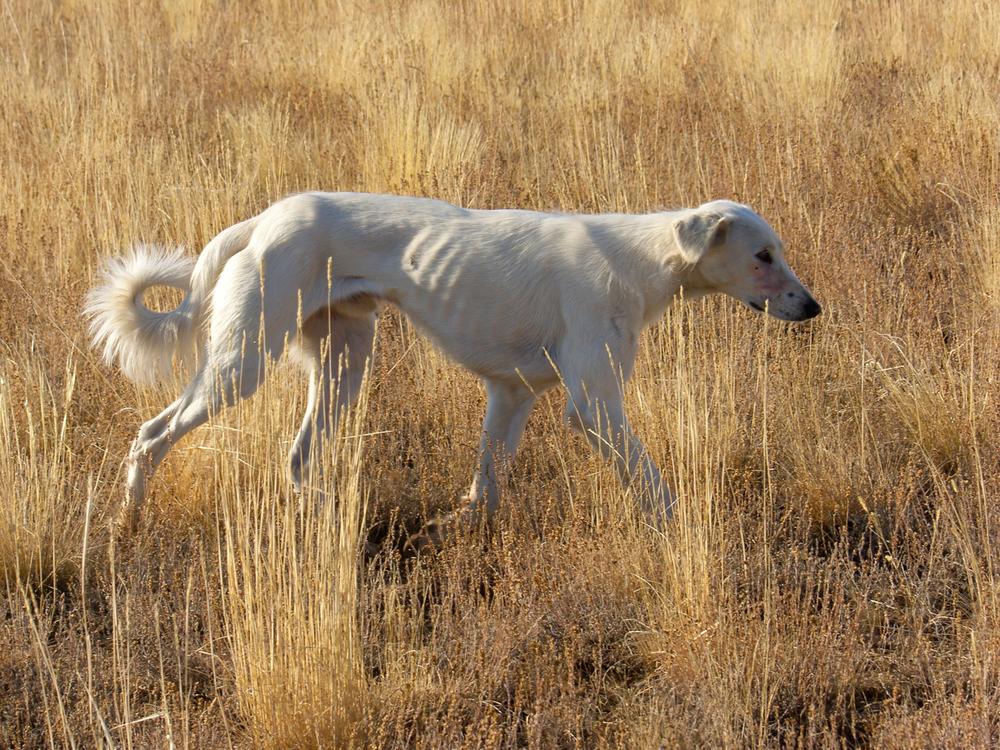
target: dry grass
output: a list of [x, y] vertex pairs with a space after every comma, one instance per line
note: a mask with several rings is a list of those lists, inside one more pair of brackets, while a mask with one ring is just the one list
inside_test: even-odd
[[[250, 3], [7, 0], [0, 8], [0, 564], [0, 745], [7, 747], [844, 747], [989, 747], [1000, 743], [1000, 648], [998, 380], [1000, 376], [1000, 5], [966, 1], [773, 3], [520, 0], [514, 3], [261, 1]], [[560, 396], [546, 396], [534, 413], [495, 528], [416, 559], [402, 557], [397, 540], [434, 511], [453, 507], [470, 479], [484, 398], [471, 377], [447, 363], [394, 314], [383, 319], [367, 398], [329, 461], [325, 489], [340, 501], [320, 507], [293, 497], [283, 478], [283, 459], [304, 403], [302, 378], [287, 368], [252, 400], [197, 431], [157, 475], [143, 528], [128, 542], [111, 538], [111, 518], [122, 490], [119, 462], [139, 422], [168, 402], [168, 391], [138, 390], [95, 362], [78, 313], [98, 259], [139, 239], [201, 247], [214, 233], [290, 191], [309, 188], [407, 191], [485, 207], [642, 211], [727, 196], [750, 203], [772, 220], [827, 312], [805, 327], [783, 326], [719, 298], [674, 308], [648, 335], [628, 398], [633, 418], [681, 499], [677, 522], [662, 536], [642, 527], [611, 473], [560, 423]], [[360, 554], [365, 537], [386, 539], [373, 560]]]

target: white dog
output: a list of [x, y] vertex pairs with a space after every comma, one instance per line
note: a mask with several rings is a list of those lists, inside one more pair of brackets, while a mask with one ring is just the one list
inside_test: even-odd
[[[447, 354], [483, 379], [487, 396], [480, 465], [459, 518], [468, 523], [497, 509], [497, 467], [513, 457], [537, 394], [561, 382], [568, 392], [567, 419], [604, 457], [613, 460], [622, 483], [633, 486], [647, 515], [656, 523], [669, 517], [673, 501], [653, 460], [631, 430], [623, 410], [622, 387], [632, 371], [641, 330], [657, 318], [683, 286], [686, 299], [720, 291], [783, 320], [802, 321], [818, 315], [821, 308], [785, 262], [782, 243], [770, 226], [748, 207], [725, 200], [694, 208], [639, 215], [572, 215], [513, 210], [470, 210], [432, 199], [353, 193], [309, 193], [290, 196], [212, 239], [195, 264], [180, 252], [138, 246], [128, 258], [108, 262], [104, 283], [89, 294], [87, 307], [94, 343], [133, 380], [144, 381], [169, 372], [173, 355], [196, 355], [197, 371], [179, 398], [141, 427], [129, 455], [124, 520], [134, 524], [147, 481], [173, 445], [220, 409], [254, 393], [264, 377], [265, 361], [278, 358], [288, 340], [295, 341], [310, 376], [309, 405], [290, 453], [291, 480], [300, 488], [310, 459], [336, 423], [337, 414], [356, 399], [372, 349], [377, 313], [384, 302], [396, 305]], [[143, 291], [160, 284], [187, 292], [179, 308], [163, 314], [142, 305]]]

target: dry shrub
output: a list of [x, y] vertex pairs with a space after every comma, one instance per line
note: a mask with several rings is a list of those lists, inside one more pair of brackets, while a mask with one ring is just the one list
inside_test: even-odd
[[[362, 649], [358, 634], [358, 559], [365, 508], [361, 479], [363, 455], [365, 400], [342, 423], [339, 437], [324, 466], [312, 465], [307, 490], [298, 498], [284, 496], [283, 464], [270, 443], [254, 439], [241, 431], [230, 433], [222, 449], [231, 459], [217, 477], [222, 525], [219, 555], [225, 567], [225, 622], [231, 638], [239, 705], [258, 747], [295, 748], [345, 746], [356, 738], [356, 725], [368, 687], [361, 667]], [[287, 419], [278, 419], [280, 426], [289, 427]], [[261, 400], [266, 401], [273, 393], [264, 393]]]
[[64, 587], [79, 570], [80, 556], [83, 552], [84, 525], [89, 523], [93, 485], [75, 460], [70, 432], [77, 372], [73, 360], [68, 360], [61, 390], [50, 382], [40, 368], [32, 367], [28, 374], [28, 396], [19, 404], [15, 402], [14, 385], [0, 370], [0, 484], [4, 497], [0, 507], [0, 570], [9, 589], [16, 583]]

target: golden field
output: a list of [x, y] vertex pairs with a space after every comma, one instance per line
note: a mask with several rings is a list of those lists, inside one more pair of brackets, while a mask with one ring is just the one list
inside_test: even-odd
[[[962, 0], [787, 2], [549, 0], [408, 2], [5, 0], [0, 34], [0, 747], [362, 748], [987, 747], [1000, 745], [1000, 407], [1000, 5]], [[626, 406], [680, 500], [678, 516], [663, 534], [644, 527], [610, 469], [562, 423], [562, 395], [548, 394], [535, 409], [495, 525], [414, 557], [400, 541], [439, 511], [455, 508], [472, 475], [484, 400], [475, 379], [447, 362], [392, 311], [380, 321], [378, 356], [363, 400], [325, 460], [336, 505], [296, 498], [285, 479], [285, 456], [303, 410], [305, 378], [285, 362], [254, 398], [220, 415], [173, 451], [154, 480], [141, 528], [126, 538], [111, 532], [123, 489], [122, 460], [137, 427], [174, 397], [174, 389], [133, 387], [92, 352], [80, 311], [100, 259], [141, 240], [199, 249], [220, 230], [303, 188], [429, 195], [472, 206], [574, 211], [652, 211], [726, 196], [753, 205], [783, 236], [791, 264], [825, 307], [822, 317], [797, 327], [766, 319], [723, 297], [673, 307], [647, 334]]]

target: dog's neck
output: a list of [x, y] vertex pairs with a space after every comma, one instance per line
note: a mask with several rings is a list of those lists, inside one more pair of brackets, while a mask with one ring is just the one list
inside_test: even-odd
[[[641, 296], [644, 323], [648, 325], [660, 317], [674, 298], [681, 294], [685, 300], [695, 299], [718, 291], [704, 277], [697, 265], [692, 265], [685, 260], [674, 242], [671, 226], [673, 212], [635, 216], [622, 216], [622, 223], [630, 224], [629, 232], [617, 232], [614, 225], [603, 227], [603, 241], [617, 246], [616, 251], [610, 254], [614, 259], [615, 272], [623, 283]], [[635, 232], [637, 226], [647, 231]]]
[[696, 266], [692, 266], [679, 257], [669, 257], [665, 263], [661, 261], [658, 274], [652, 274], [644, 280], [642, 287], [644, 302], [644, 322], [647, 326], [659, 319], [673, 300], [679, 297], [686, 301], [700, 298], [718, 291], [707, 282]]
[[719, 290], [709, 283], [703, 275], [697, 265], [687, 265], [678, 273], [677, 278], [681, 280], [678, 288], [674, 293], [673, 297], [680, 293], [686, 301], [700, 298], [704, 296], [718, 292]]
[[644, 326], [648, 325], [660, 317], [673, 299], [681, 293], [687, 301], [718, 291], [707, 282], [697, 267], [686, 261], [674, 240], [672, 226], [676, 211], [641, 215], [600, 215], [601, 221], [590, 225], [591, 238], [600, 246], [618, 281], [640, 298]]

